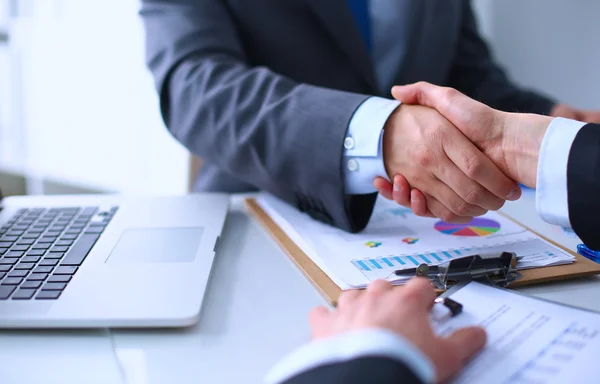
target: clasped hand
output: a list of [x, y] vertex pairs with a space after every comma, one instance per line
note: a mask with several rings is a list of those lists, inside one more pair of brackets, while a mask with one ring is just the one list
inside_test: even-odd
[[403, 103], [390, 117], [384, 129], [383, 152], [386, 171], [393, 184], [382, 178], [377, 178], [374, 182], [376, 188], [383, 196], [411, 209], [419, 216], [438, 217], [449, 222], [468, 222], [474, 217], [502, 207], [506, 200], [517, 200], [522, 194], [517, 182], [535, 188], [538, 153], [544, 134], [552, 118], [546, 116], [503, 113], [469, 98], [456, 90], [422, 82], [407, 86], [393, 88], [392, 95]]

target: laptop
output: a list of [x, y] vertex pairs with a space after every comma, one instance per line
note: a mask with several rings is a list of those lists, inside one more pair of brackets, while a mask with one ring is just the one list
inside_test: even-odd
[[112, 327], [175, 327], [188, 326], [197, 322], [228, 209], [229, 196], [221, 194], [193, 194], [179, 197], [128, 197], [104, 195], [34, 196], [5, 197], [0, 203], [0, 328], [67, 328]]

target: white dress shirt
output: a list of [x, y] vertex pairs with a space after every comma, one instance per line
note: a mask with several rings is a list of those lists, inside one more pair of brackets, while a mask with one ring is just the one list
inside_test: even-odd
[[567, 168], [569, 155], [572, 144], [578, 132], [586, 123], [576, 121], [563, 118], [555, 118], [550, 125], [544, 137], [540, 151], [538, 163], [536, 198], [536, 207], [539, 216], [548, 223], [564, 227], [570, 227], [567, 192]]

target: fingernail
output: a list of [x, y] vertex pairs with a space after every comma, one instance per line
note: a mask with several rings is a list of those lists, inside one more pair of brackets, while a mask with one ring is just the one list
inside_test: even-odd
[[521, 195], [521, 191], [520, 188], [518, 188], [513, 190], [506, 196], [507, 200], [514, 201], [519, 199]]
[[400, 186], [396, 183], [394, 183], [393, 186], [393, 190], [397, 192], [400, 191]]

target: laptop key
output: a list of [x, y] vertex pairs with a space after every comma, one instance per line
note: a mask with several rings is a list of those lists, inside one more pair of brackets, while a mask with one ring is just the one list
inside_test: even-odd
[[41, 249], [32, 249], [26, 253], [26, 256], [41, 256], [45, 254], [46, 252], [45, 250]]
[[25, 254], [24, 253], [23, 251], [12, 251], [12, 250], [4, 254], [4, 257], [21, 257]]
[[51, 236], [58, 237], [62, 232], [63, 231], [49, 231], [45, 233], [49, 236]]
[[60, 238], [62, 239], [58, 241], [54, 244], [57, 246], [69, 246], [73, 244], [73, 240], [65, 239]]
[[67, 246], [55, 246], [49, 250], [51, 251], [49, 252], [65, 252], [70, 248]]
[[85, 230], [84, 234], [101, 234], [104, 230], [104, 228], [89, 228]]
[[26, 270], [18, 270], [16, 269], [14, 270], [8, 274], [8, 277], [24, 277], [28, 275], [30, 271]]
[[44, 260], [40, 261], [38, 265], [41, 266], [51, 266], [53, 267], [57, 265], [59, 261], [60, 260], [54, 259], [42, 259]]
[[74, 266], [64, 266], [60, 265], [62, 266], [57, 267], [55, 271], [54, 272], [55, 275], [73, 275], [77, 271], [78, 267]]
[[29, 245], [25, 245], [21, 244], [23, 245], [16, 245], [12, 247], [11, 251], [25, 251], [29, 249]]
[[2, 257], [4, 258], [0, 259], [0, 265], [12, 265], [16, 264], [19, 260], [18, 258], [10, 258]]
[[51, 236], [53, 237], [47, 236], [43, 236], [37, 241], [40, 243], [52, 243], [56, 241], [57, 237]]
[[43, 291], [48, 290], [57, 290], [61, 291], [66, 287], [66, 283], [63, 282], [59, 283], [50, 283], [48, 282], [42, 286], [42, 289]]
[[17, 243], [17, 245], [30, 245], [34, 243], [35, 241], [35, 239], [27, 238], [21, 238]]
[[18, 277], [8, 277], [4, 279], [3, 279], [1, 283], [3, 285], [19, 285], [23, 279], [24, 278]]
[[52, 271], [53, 267], [51, 266], [37, 266], [33, 271], [33, 273], [48, 273]]
[[12, 297], [13, 300], [27, 300], [32, 298], [36, 291], [36, 289], [30, 289], [20, 288], [20, 289], [16, 291], [14, 295]]
[[27, 280], [30, 281], [42, 281], [46, 279], [48, 275], [47, 273], [33, 273], [27, 277]]
[[51, 243], [35, 243], [32, 248], [35, 249], [48, 249], [51, 245]]
[[65, 240], [73, 240], [77, 238], [79, 236], [75, 234], [63, 234], [65, 235], [61, 236], [60, 241]]
[[13, 244], [13, 242], [0, 241], [0, 248], [8, 248], [12, 246]]
[[63, 257], [64, 256], [64, 252], [49, 252], [49, 253], [45, 255], [44, 259], [59, 259]]
[[15, 266], [15, 270], [31, 270], [35, 265], [35, 263], [29, 262], [20, 262]]
[[9, 248], [0, 248], [0, 255], [3, 255], [8, 249]]
[[43, 281], [37, 281], [27, 280], [21, 284], [19, 288], [35, 289], [39, 288], [41, 286], [42, 282]]
[[77, 266], [81, 265], [85, 258], [92, 248], [100, 236], [99, 234], [83, 234], [75, 243], [68, 252], [62, 260], [61, 266]]
[[5, 300], [9, 298], [12, 293], [16, 288], [16, 286], [10, 285], [0, 285], [0, 300]]
[[72, 276], [70, 275], [59, 275], [53, 274], [48, 278], [47, 282], [58, 283], [67, 283], [71, 280]]
[[35, 298], [37, 300], [46, 300], [57, 299], [63, 291], [40, 291]]
[[21, 259], [22, 262], [31, 263], [35, 263], [39, 261], [41, 257], [39, 256], [31, 256], [27, 255]]
[[12, 266], [10, 265], [0, 265], [0, 272], [6, 272], [10, 270]]
[[11, 236], [5, 235], [0, 238], [0, 242], [13, 242], [17, 240], [18, 240], [19, 237], [17, 236]]

